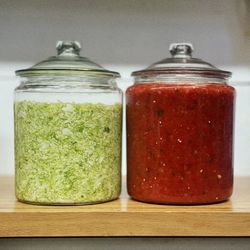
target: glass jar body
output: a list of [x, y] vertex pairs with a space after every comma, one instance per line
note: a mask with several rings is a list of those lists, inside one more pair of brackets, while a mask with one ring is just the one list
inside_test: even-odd
[[55, 76], [51, 78], [45, 77], [39, 79], [25, 78], [15, 92], [15, 103], [14, 107], [15, 119], [15, 186], [17, 199], [24, 202], [39, 204], [63, 205], [100, 203], [115, 199], [119, 197], [121, 186], [121, 136], [122, 102], [122, 92], [114, 85], [99, 85], [95, 83], [102, 80], [95, 78], [85, 78], [77, 79], [73, 77]]
[[234, 100], [235, 90], [224, 82], [214, 82], [210, 80], [195, 79], [187, 81], [185, 78], [173, 81], [164, 80], [158, 81], [137, 82], [126, 91], [127, 147], [127, 165], [128, 193], [135, 199], [146, 202], [173, 204], [202, 204], [219, 202], [227, 199], [232, 195], [233, 181], [233, 134], [234, 112]]

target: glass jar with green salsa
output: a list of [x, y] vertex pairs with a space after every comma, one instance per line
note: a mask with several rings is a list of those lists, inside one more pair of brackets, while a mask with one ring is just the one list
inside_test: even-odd
[[58, 42], [57, 47], [58, 55], [49, 58], [27, 69], [15, 71], [21, 79], [21, 84], [16, 88], [14, 109], [15, 117], [15, 184], [16, 196], [19, 201], [37, 204], [66, 205], [81, 204], [90, 204], [110, 201], [119, 197], [121, 185], [121, 153], [122, 91], [117, 87], [116, 80], [120, 75], [116, 72], [109, 71], [79, 54], [81, 48], [79, 42]]

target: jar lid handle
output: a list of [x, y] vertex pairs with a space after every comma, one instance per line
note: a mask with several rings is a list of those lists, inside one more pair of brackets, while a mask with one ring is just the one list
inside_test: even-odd
[[172, 43], [169, 48], [169, 50], [173, 58], [190, 58], [192, 57], [192, 53], [194, 49], [193, 50], [193, 45], [190, 43]]
[[80, 55], [81, 45], [78, 41], [58, 41], [56, 47], [58, 56], [62, 56], [60, 55], [66, 56], [64, 55], [71, 56], [78, 56]]

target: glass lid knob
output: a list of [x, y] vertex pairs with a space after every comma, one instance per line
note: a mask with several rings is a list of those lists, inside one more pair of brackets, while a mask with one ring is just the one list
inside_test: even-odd
[[57, 46], [56, 44], [57, 53], [60, 57], [61, 54], [62, 56], [65, 55], [69, 56], [70, 55], [75, 56], [79, 56], [81, 48], [81, 44], [77, 41], [58, 41]]
[[193, 48], [192, 44], [188, 43], [172, 43], [169, 48], [169, 50], [173, 58], [190, 58], [192, 57], [192, 53], [194, 49]]

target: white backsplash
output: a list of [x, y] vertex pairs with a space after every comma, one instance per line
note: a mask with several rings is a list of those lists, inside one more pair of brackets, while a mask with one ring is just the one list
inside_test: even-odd
[[[0, 63], [0, 118], [1, 122], [0, 127], [0, 175], [14, 175], [14, 150], [13, 105], [13, 93], [14, 89], [18, 84], [18, 80], [14, 75], [14, 70], [24, 68], [32, 64], [33, 63]], [[230, 70], [235, 74], [231, 82], [236, 84], [237, 96], [235, 134], [235, 175], [250, 175], [250, 107], [250, 70], [248, 73], [247, 68], [241, 68], [225, 67], [221, 66], [225, 69]], [[133, 80], [130, 76], [130, 73], [135, 70], [140, 69], [145, 67], [145, 65], [132, 65], [128, 66], [124, 65], [103, 65], [107, 68], [120, 72], [122, 77], [118, 82], [120, 88], [125, 92], [126, 88], [131, 85]], [[125, 120], [124, 118], [123, 131], [123, 152], [122, 169], [124, 176], [126, 173], [126, 131]]]

